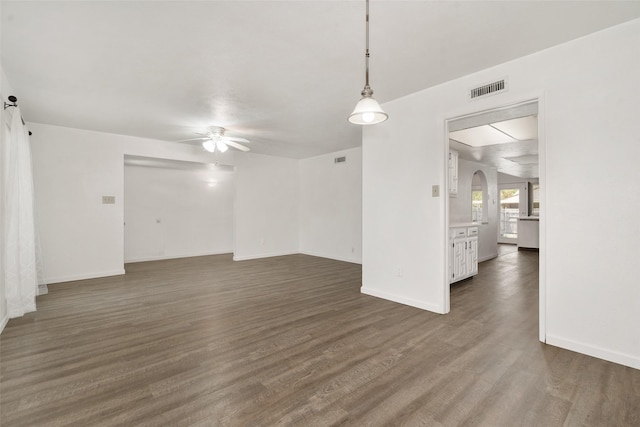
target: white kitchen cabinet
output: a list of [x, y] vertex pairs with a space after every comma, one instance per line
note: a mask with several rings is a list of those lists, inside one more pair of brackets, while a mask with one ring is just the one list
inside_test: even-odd
[[531, 217], [520, 217], [518, 220], [518, 233], [517, 242], [518, 248], [535, 249], [539, 249], [539, 217], [529, 216]]
[[465, 279], [478, 273], [478, 227], [464, 227], [451, 227], [449, 237], [450, 251], [449, 266], [450, 284]]
[[458, 152], [454, 150], [449, 150], [448, 165], [448, 191], [450, 196], [457, 196], [458, 188]]

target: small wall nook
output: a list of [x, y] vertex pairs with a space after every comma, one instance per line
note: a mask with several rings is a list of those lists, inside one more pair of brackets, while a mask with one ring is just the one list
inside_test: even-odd
[[458, 152], [454, 150], [449, 150], [448, 159], [448, 191], [450, 196], [457, 196], [458, 192]]

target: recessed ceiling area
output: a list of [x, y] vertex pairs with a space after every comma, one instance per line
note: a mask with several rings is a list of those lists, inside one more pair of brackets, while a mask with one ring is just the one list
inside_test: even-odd
[[[461, 159], [484, 164], [497, 168], [498, 172], [526, 179], [539, 178], [538, 141], [538, 118], [536, 114], [468, 128], [450, 132], [449, 137], [449, 146], [458, 152]], [[510, 110], [506, 110], [501, 113], [505, 115], [510, 114]], [[531, 104], [528, 108], [532, 108], [536, 105]], [[516, 107], [511, 110], [514, 111], [521, 107]]]
[[537, 139], [537, 117], [533, 116], [528, 116], [489, 124], [452, 132], [450, 134], [450, 139], [472, 147], [479, 147], [498, 144], [503, 144], [527, 140]]
[[477, 127], [453, 132], [450, 133], [450, 138], [463, 144], [473, 147], [480, 147], [490, 145], [508, 143], [518, 141], [516, 139], [505, 133], [504, 133], [490, 125], [486, 125]]
[[526, 116], [528, 117], [523, 117], [490, 124], [490, 126], [510, 136], [515, 139], [520, 141], [538, 138], [538, 126], [537, 116]]

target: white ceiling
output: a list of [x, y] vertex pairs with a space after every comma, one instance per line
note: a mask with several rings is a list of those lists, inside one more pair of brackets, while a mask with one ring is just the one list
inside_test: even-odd
[[[537, 115], [531, 115], [450, 132], [449, 147], [459, 152], [460, 158], [497, 168], [498, 172], [522, 178], [539, 178], [538, 133], [538, 122]], [[510, 112], [504, 110], [504, 115]]]
[[[361, 145], [361, 128], [346, 122], [364, 84], [364, 1], [1, 1], [1, 62], [27, 121], [173, 141], [186, 139], [212, 125], [223, 126], [236, 135], [250, 139], [252, 152], [303, 158]], [[639, 17], [640, 2], [616, 1], [371, 1], [371, 84], [377, 99], [383, 102]]]

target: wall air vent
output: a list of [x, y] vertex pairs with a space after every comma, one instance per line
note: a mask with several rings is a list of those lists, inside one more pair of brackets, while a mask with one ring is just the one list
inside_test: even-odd
[[334, 163], [342, 163], [346, 162], [346, 156], [341, 156], [343, 157], [338, 157], [334, 158]]
[[469, 99], [474, 99], [488, 95], [499, 93], [503, 92], [507, 90], [507, 79], [501, 79], [501, 80], [490, 83], [477, 87], [470, 89], [469, 94]]

